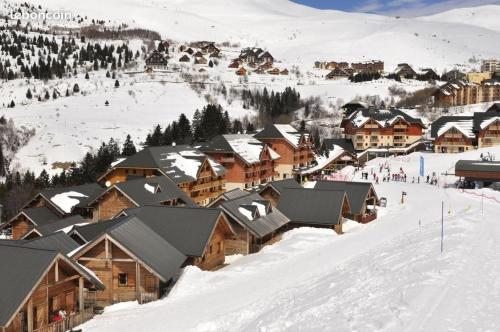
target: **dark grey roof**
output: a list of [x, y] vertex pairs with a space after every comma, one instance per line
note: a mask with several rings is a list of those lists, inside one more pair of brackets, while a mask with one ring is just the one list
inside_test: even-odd
[[0, 266], [0, 326], [6, 326], [8, 322], [22, 304], [24, 300], [57, 256], [59, 252], [51, 250], [41, 250], [32, 248], [8, 245], [3, 242], [0, 245], [0, 257], [8, 258], [8, 262], [3, 262]]
[[495, 103], [487, 109], [487, 112], [500, 112], [500, 103], [498, 102]]
[[76, 226], [67, 234], [71, 235], [76, 234], [81, 237], [84, 241], [89, 242], [95, 239], [102, 234], [109, 228], [112, 227], [121, 221], [124, 218], [119, 218], [101, 221], [96, 222], [81, 226]]
[[244, 196], [249, 195], [249, 192], [246, 191], [239, 188], [236, 188], [232, 190], [226, 192], [221, 195], [225, 200], [229, 200]]
[[80, 201], [73, 207], [88, 207], [88, 203], [94, 200], [94, 198], [101, 194], [105, 189], [99, 185], [94, 183], [76, 186], [66, 187], [62, 187], [54, 188], [43, 190], [40, 194], [48, 200], [51, 204], [55, 206], [60, 210], [65, 213], [70, 213], [67, 211], [65, 211], [65, 207], [60, 206], [55, 203], [51, 200], [57, 195], [71, 192], [75, 192], [84, 195], [84, 197], [76, 196], [69, 196]]
[[114, 186], [140, 206], [144, 205], [161, 203], [167, 201], [175, 199], [181, 200], [181, 201], [190, 206], [194, 206], [195, 204], [186, 194], [186, 193], [179, 188], [172, 180], [164, 176], [157, 176], [155, 177], [141, 178], [115, 184]]
[[136, 217], [129, 217], [116, 225], [107, 231], [110, 237], [122, 245], [146, 265], [155, 271], [165, 283], [177, 274], [185, 261], [188, 258]]
[[352, 140], [348, 139], [325, 138], [322, 143], [326, 149], [330, 151], [335, 150], [335, 146], [337, 146], [343, 149], [344, 150], [356, 155], [356, 151], [353, 144]]
[[287, 179], [284, 179], [276, 181], [269, 182], [258, 192], [261, 192], [268, 187], [272, 187], [276, 192], [280, 193], [286, 188], [290, 188], [301, 189], [302, 187], [295, 179], [291, 178]]
[[421, 119], [414, 118], [402, 111], [397, 109], [380, 110], [374, 109], [358, 109], [349, 115], [348, 119], [352, 121], [359, 113], [362, 117], [366, 118], [370, 118], [380, 123], [384, 123], [386, 125], [391, 121], [395, 120], [397, 116], [398, 117], [402, 117], [406, 122], [414, 124], [418, 124], [424, 127], [424, 125]]
[[35, 224], [35, 226], [40, 226], [49, 224], [54, 221], [59, 219], [59, 217], [46, 207], [37, 207], [33, 208], [23, 209], [20, 213], [24, 214], [28, 219], [32, 220]]
[[60, 230], [64, 228], [78, 224], [88, 223], [89, 221], [85, 219], [79, 215], [74, 215], [65, 218], [56, 220], [44, 225], [35, 227], [32, 231], [35, 231], [42, 236], [50, 234]]
[[[250, 194], [245, 196], [223, 202], [220, 207], [229, 217], [239, 223], [243, 227], [249, 230], [256, 237], [260, 238], [272, 233], [288, 223], [289, 219], [276, 208], [272, 208], [270, 202], [266, 201], [258, 194]], [[249, 211], [252, 215], [254, 219], [250, 220], [246, 215], [242, 213], [242, 209]], [[266, 213], [260, 213], [263, 209]]]
[[314, 188], [320, 190], [324, 190], [345, 191], [350, 205], [350, 210], [352, 214], [363, 214], [363, 208], [366, 198], [373, 187], [371, 183], [365, 182], [357, 182], [335, 181], [317, 181]]
[[[8, 263], [0, 264], [0, 326], [6, 326], [26, 298], [38, 283], [40, 279], [58, 256], [59, 252], [56, 250], [50, 250], [42, 249], [26, 246], [21, 246], [14, 244], [7, 244], [3, 240], [0, 244], [0, 257], [8, 257]], [[99, 288], [105, 288], [102, 284], [78, 265], [68, 259], [64, 260], [90, 281]]]
[[487, 172], [498, 172], [500, 175], [500, 162], [493, 162], [477, 160], [459, 160], [455, 165], [455, 171], [464, 171]]
[[433, 138], [437, 138], [439, 130], [439, 129], [445, 125], [450, 122], [464, 121], [473, 120], [473, 116], [443, 116], [435, 120], [431, 125], [431, 137]]
[[52, 234], [36, 238], [32, 240], [28, 240], [21, 246], [40, 249], [55, 250], [62, 253], [66, 255], [80, 246], [75, 242], [69, 235], [65, 233], [60, 231]]
[[126, 210], [127, 215], [137, 217], [145, 224], [186, 256], [195, 257], [199, 257], [203, 256], [204, 251], [217, 224], [222, 210], [217, 209], [164, 206], [146, 206], [138, 208]]
[[346, 195], [344, 191], [338, 191], [311, 189], [293, 189], [285, 188], [282, 192], [277, 207], [280, 211], [290, 219], [290, 222], [297, 223], [322, 225], [329, 226], [341, 223], [342, 208]]
[[[213, 169], [217, 176], [223, 175], [226, 171], [222, 166], [216, 163], [197, 149], [186, 145], [176, 145], [174, 146], [162, 146], [146, 148], [120, 162], [113, 167], [116, 168], [146, 168], [159, 169], [167, 176], [176, 183], [191, 182], [196, 180], [196, 174], [193, 174], [191, 167], [185, 168], [185, 165], [190, 162], [195, 166], [197, 164], [201, 165], [205, 159], [208, 159]], [[182, 160], [182, 162], [176, 162], [176, 160]]]
[[478, 133], [481, 129], [481, 125], [483, 122], [496, 117], [500, 117], [500, 112], [490, 111], [486, 112], [475, 112], [473, 118], [473, 130]]

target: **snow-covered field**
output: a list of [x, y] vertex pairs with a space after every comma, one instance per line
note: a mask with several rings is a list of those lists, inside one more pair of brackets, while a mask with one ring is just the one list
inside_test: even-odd
[[[332, 231], [308, 228], [297, 229], [286, 233], [282, 241], [266, 248], [259, 253], [240, 258], [224, 269], [214, 272], [204, 272], [189, 266], [168, 298], [142, 306], [132, 302], [107, 308], [105, 313], [83, 325], [84, 331], [289, 331], [494, 331], [500, 324], [500, 225], [497, 217], [500, 205], [487, 199], [481, 204], [481, 198], [441, 185], [454, 182], [454, 176], [441, 175], [452, 170], [458, 158], [473, 159], [488, 151], [500, 156], [500, 147], [453, 155], [415, 153], [408, 156], [392, 158], [378, 158], [369, 162], [366, 171], [373, 169], [377, 174], [381, 164], [390, 165], [393, 173], [402, 167], [408, 176], [408, 183], [385, 182], [375, 185], [379, 196], [388, 198], [388, 207], [379, 209], [379, 219], [366, 225], [349, 222], [345, 226], [346, 233], [340, 237]], [[421, 179], [420, 183], [411, 183], [412, 177], [417, 176], [421, 154], [425, 159], [426, 174], [438, 173], [440, 186], [431, 186]], [[444, 252], [440, 252], [441, 216], [441, 203], [444, 202]], [[407, 192], [404, 204], [400, 203], [402, 190]]]

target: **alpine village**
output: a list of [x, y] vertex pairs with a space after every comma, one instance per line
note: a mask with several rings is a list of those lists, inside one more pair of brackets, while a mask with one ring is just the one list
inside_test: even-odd
[[[245, 271], [245, 261], [263, 263], [275, 250], [304, 245], [291, 239], [295, 236], [328, 236], [336, 238], [338, 252], [316, 249], [325, 264], [343, 253], [357, 232], [363, 232], [366, 243], [388, 232], [387, 220], [402, 220], [405, 208], [413, 216], [420, 215], [410, 188], [422, 188], [429, 196], [455, 189], [465, 201], [481, 198], [481, 210], [485, 196], [492, 195], [497, 213], [500, 185], [500, 162], [494, 159], [500, 155], [500, 59], [485, 57], [470, 64], [445, 70], [411, 64], [404, 57], [389, 69], [383, 60], [344, 56], [310, 61], [304, 69], [292, 63], [277, 46], [258, 47], [219, 41], [182, 41], [162, 38], [156, 31], [139, 29], [108, 30], [105, 23], [78, 15], [77, 28], [18, 23], [6, 17], [0, 33], [0, 75], [6, 96], [9, 82], [27, 80], [27, 100], [14, 102], [16, 94], [9, 94], [0, 123], [0, 332], [42, 332], [87, 331], [88, 323], [110, 316], [114, 325], [126, 315], [112, 316], [123, 305], [133, 309], [154, 307], [187, 291], [197, 292], [192, 273], [199, 273], [204, 287], [218, 287], [228, 275]], [[170, 88], [176, 102], [174, 118], [158, 113], [147, 124], [148, 130], [126, 135], [123, 140], [100, 135], [96, 146], [89, 140], [99, 128], [112, 128], [114, 134], [122, 121], [132, 128], [143, 119], [138, 110], [132, 119], [125, 120], [125, 108], [111, 117], [104, 113], [130, 96], [136, 105], [142, 92], [150, 104], [134, 107], [154, 109]], [[32, 129], [15, 116], [18, 110], [39, 107], [48, 112], [47, 104], [73, 98], [80, 104], [80, 124], [68, 125], [61, 117], [68, 105], [56, 104], [55, 126], [71, 132], [57, 142], [55, 133], [37, 136], [50, 128], [45, 124]], [[288, 328], [256, 323], [231, 329], [232, 319], [213, 325], [197, 325], [196, 331], [282, 331]], [[84, 116], [98, 102], [92, 99], [92, 84], [99, 85], [108, 84], [105, 104], [99, 99], [102, 121], [91, 124]], [[84, 148], [87, 152], [71, 162], [64, 153], [55, 152], [62, 143], [79, 139], [77, 150]], [[477, 203], [464, 203], [458, 208], [443, 201], [441, 213], [450, 219], [459, 208], [466, 215]], [[336, 104], [325, 100], [325, 92], [314, 97], [305, 89], [336, 89]], [[370, 84], [387, 84], [389, 96], [376, 95]], [[60, 82], [48, 89], [36, 82], [73, 81], [61, 90]], [[78, 135], [79, 126], [96, 128], [86, 139]], [[49, 140], [44, 151], [29, 149], [37, 141]], [[346, 330], [378, 330], [377, 325], [353, 326]], [[43, 159], [36, 173], [25, 160]], [[131, 43], [115, 44], [127, 38], [141, 40], [142, 48]], [[191, 94], [200, 96], [201, 103], [192, 110]], [[15, 8], [37, 12], [42, 9], [28, 4]], [[344, 87], [370, 91], [352, 96]], [[229, 288], [214, 288], [215, 292], [231, 297]], [[149, 81], [155, 81], [156, 90], [144, 92]], [[292, 325], [289, 330], [309, 330], [302, 325]], [[328, 286], [343, 288], [341, 279]], [[46, 161], [53, 148], [56, 160]], [[34, 122], [39, 115], [26, 115]], [[323, 326], [311, 330], [330, 330]]]

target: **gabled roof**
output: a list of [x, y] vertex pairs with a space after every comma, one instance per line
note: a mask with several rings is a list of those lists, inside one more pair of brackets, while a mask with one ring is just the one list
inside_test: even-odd
[[124, 218], [118, 218], [114, 219], [106, 220], [79, 226], [74, 226], [72, 230], [67, 234], [71, 236], [76, 235], [86, 242], [92, 241], [105, 232], [108, 228], [112, 227], [120, 222]]
[[268, 150], [272, 159], [274, 160], [281, 157], [273, 150], [266, 146], [266, 145], [250, 135], [246, 134], [233, 134], [229, 135], [217, 135], [199, 149], [205, 152], [215, 152], [234, 153], [240, 157], [245, 163], [250, 164], [258, 163], [264, 151]]
[[455, 128], [461, 132], [468, 137], [475, 137], [473, 130], [473, 116], [443, 116], [435, 120], [431, 125], [431, 138], [437, 138], [443, 134], [443, 133], [452, 128]]
[[0, 264], [0, 326], [6, 326], [10, 323], [12, 319], [35, 289], [54, 262], [58, 259], [62, 260], [92, 283], [103, 290], [104, 285], [85, 271], [82, 267], [68, 259], [56, 250], [50, 250], [7, 244], [3, 240], [0, 244], [0, 257], [9, 257], [8, 264]]
[[63, 214], [70, 214], [75, 207], [88, 207], [88, 203], [93, 200], [93, 198], [97, 196], [104, 191], [104, 188], [95, 183], [66, 187], [61, 187], [48, 189], [41, 191], [39, 195], [44, 198], [59, 211]]
[[500, 112], [500, 103], [498, 102], [495, 103], [488, 108], [486, 112]]
[[192, 257], [202, 257], [206, 247], [216, 227], [222, 212], [218, 209], [187, 207], [155, 206], [146, 206], [138, 208], [125, 210], [128, 216], [135, 216], [159, 235], [185, 255]]
[[273, 188], [276, 192], [281, 193], [285, 188], [299, 189], [303, 188], [295, 179], [291, 178], [287, 179], [285, 179], [269, 182], [262, 188], [258, 192], [261, 193], [267, 188]]
[[45, 225], [38, 226], [33, 229], [24, 236], [25, 237], [34, 232], [41, 236], [48, 235], [58, 231], [66, 229], [71, 227], [71, 226], [84, 224], [89, 222], [79, 215], [75, 215], [65, 218], [56, 220], [49, 223]]
[[372, 109], [358, 109], [350, 113], [346, 119], [351, 122], [354, 126], [359, 127], [363, 126], [365, 123], [371, 119], [377, 122], [380, 127], [390, 127], [398, 118], [408, 123], [413, 124], [418, 124], [423, 127], [425, 127], [421, 119], [415, 118], [400, 110], [396, 109], [387, 109], [389, 110], [382, 109], [378, 110]]
[[488, 112], [475, 112], [473, 116], [473, 129], [476, 133], [477, 132], [486, 128], [493, 123], [498, 120], [500, 120], [500, 112], [490, 111], [486, 111]]
[[336, 147], [342, 148], [344, 150], [356, 155], [356, 151], [353, 144], [352, 140], [348, 139], [344, 139], [340, 138], [341, 139], [329, 138], [325, 138], [322, 143], [326, 149], [332, 151], [336, 149]]
[[[147, 226], [142, 221], [135, 217], [128, 217], [118, 223], [106, 231], [110, 238], [118, 243], [118, 244], [131, 253], [146, 266], [153, 270], [162, 281], [166, 282], [176, 275], [187, 258], [173, 246]], [[78, 257], [78, 253], [75, 253], [75, 257]], [[80, 250], [84, 250], [85, 247]]]
[[59, 216], [54, 213], [49, 209], [44, 206], [43, 207], [39, 207], [24, 209], [22, 210], [15, 216], [9, 221], [9, 223], [14, 220], [18, 218], [20, 215], [24, 215], [26, 218], [32, 222], [34, 226], [41, 226], [49, 224], [59, 219]]
[[266, 126], [263, 130], [254, 135], [255, 138], [260, 139], [284, 139], [290, 143], [294, 148], [297, 148], [302, 137], [308, 135], [301, 133], [289, 124], [271, 124]]
[[303, 189], [294, 189], [286, 188], [281, 193], [280, 199], [276, 207], [294, 223], [322, 225], [329, 226], [339, 224], [342, 220], [342, 208], [345, 200], [348, 200], [344, 191], [338, 191], [311, 189], [301, 188]]
[[181, 201], [187, 205], [194, 206], [195, 204], [177, 185], [170, 179], [164, 176], [146, 177], [142, 177], [123, 182], [117, 183], [107, 189], [101, 196], [97, 197], [95, 201], [106, 193], [114, 189], [118, 190], [135, 204], [139, 206], [145, 205], [158, 204], [176, 199]]
[[162, 146], [146, 148], [114, 165], [111, 169], [120, 168], [145, 168], [158, 169], [176, 183], [192, 182], [196, 180], [201, 165], [207, 160], [217, 176], [223, 175], [226, 171], [223, 167], [201, 152], [199, 150], [186, 145], [177, 145], [173, 146]]
[[[270, 202], [266, 201], [258, 194], [255, 193], [244, 196], [223, 202], [220, 207], [227, 215], [237, 222], [243, 227], [251, 232], [256, 237], [261, 238], [277, 230], [289, 222], [288, 218], [276, 208], [271, 207]], [[244, 211], [250, 211], [248, 213]]]
[[376, 194], [372, 184], [368, 182], [358, 182], [336, 181], [317, 181], [314, 188], [317, 189], [322, 190], [345, 191], [350, 205], [350, 210], [352, 214], [362, 214], [365, 201], [371, 189]]
[[79, 247], [78, 243], [74, 241], [71, 237], [64, 232], [58, 232], [51, 234], [33, 239], [25, 241], [22, 246], [26, 247], [51, 250], [56, 250], [66, 255], [74, 250]]

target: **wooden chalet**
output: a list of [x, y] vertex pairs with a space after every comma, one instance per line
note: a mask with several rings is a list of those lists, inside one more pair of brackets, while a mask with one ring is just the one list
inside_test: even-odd
[[415, 71], [409, 64], [405, 63], [400, 63], [394, 71], [393, 73], [396, 75], [397, 75], [402, 78], [411, 79], [415, 79], [417, 75], [417, 73]]
[[185, 54], [181, 56], [178, 61], [181, 62], [190, 62], [191, 60], [191, 58], [186, 54]]
[[477, 148], [489, 147], [493, 146], [500, 145], [500, 111], [492, 111], [490, 110], [486, 112], [480, 112], [474, 113], [473, 120], [473, 129], [476, 134], [477, 140]]
[[277, 242], [280, 238], [288, 223], [289, 219], [276, 208], [272, 206], [270, 201], [266, 200], [257, 193], [248, 193], [238, 188], [233, 191], [240, 191], [240, 196], [230, 199], [222, 198], [213, 202], [211, 207], [219, 207], [225, 214], [235, 233], [233, 237], [226, 240], [226, 247], [225, 252], [227, 255], [240, 254], [251, 254], [259, 251], [265, 246]]
[[309, 175], [321, 178], [333, 174], [347, 166], [354, 166], [359, 164], [356, 152], [353, 145], [352, 140], [327, 138], [323, 140], [320, 152], [316, 157], [315, 161], [311, 167], [303, 171], [302, 174], [310, 176]]
[[355, 63], [351, 63], [351, 68], [357, 71], [380, 72], [379, 73], [384, 71], [384, 62], [379, 60], [373, 60], [371, 61], [361, 62]]
[[201, 56], [202, 57], [196, 57], [194, 63], [197, 64], [201, 65], [205, 65], [209, 62], [208, 61], [205, 57]]
[[269, 74], [272, 75], [278, 75], [280, 74], [280, 70], [278, 68], [274, 68], [266, 72]]
[[236, 134], [232, 135], [220, 135], [215, 137], [200, 148], [203, 151], [226, 169], [226, 189], [231, 190], [235, 188], [251, 188], [274, 180], [278, 173], [276, 170], [276, 161], [280, 158], [279, 154], [269, 147], [248, 134]]
[[192, 199], [169, 178], [164, 176], [154, 176], [150, 177], [145, 177], [133, 178], [128, 181], [115, 183], [109, 187], [99, 196], [88, 204], [94, 207], [94, 221], [111, 219], [119, 215], [123, 210], [147, 205], [192, 206], [196, 205]]
[[350, 204], [347, 196], [344, 191], [323, 190], [302, 188], [298, 189], [286, 188], [282, 190], [277, 207], [290, 221], [290, 225], [294, 227], [306, 227], [329, 228], [335, 230], [338, 234], [342, 234], [342, 227], [344, 216], [348, 216], [350, 212]]
[[302, 187], [294, 178], [290, 178], [288, 179], [284, 179], [270, 182], [266, 184], [261, 188], [260, 188], [258, 192], [260, 196], [267, 200], [271, 202], [272, 206], [276, 207], [279, 201], [281, 194], [285, 188], [294, 189], [301, 189]]
[[331, 72], [326, 75], [326, 79], [333, 80], [338, 79], [349, 78], [351, 75], [348, 71], [342, 68], [336, 67], [338, 68], [333, 69]]
[[397, 109], [379, 110], [371, 108], [367, 109], [359, 109], [345, 116], [342, 121], [341, 127], [344, 131], [345, 138], [352, 140], [356, 151], [362, 151], [370, 148], [393, 147], [407, 147], [422, 139], [424, 126], [421, 119], [414, 118], [405, 113]]
[[[8, 263], [0, 264], [0, 331], [5, 332], [32, 331], [63, 331], [71, 329], [85, 322], [93, 317], [93, 308], [86, 306], [84, 295], [89, 289], [102, 290], [104, 285], [80, 266], [67, 258], [64, 252], [57, 248], [61, 243], [53, 245], [53, 241], [38, 242], [0, 241], [0, 257], [9, 258]], [[62, 317], [58, 312], [65, 311], [66, 316]]]
[[373, 186], [372, 183], [343, 181], [317, 181], [314, 188], [320, 190], [344, 191], [346, 194], [349, 201], [349, 205], [350, 209], [348, 214], [344, 214], [344, 217], [363, 223], [367, 223], [376, 219], [377, 217], [377, 205], [379, 205], [379, 199]]
[[190, 47], [186, 49], [185, 52], [186, 53], [192, 56], [195, 52], [191, 47]]
[[104, 191], [104, 188], [97, 184], [94, 183], [75, 186], [53, 188], [43, 190], [27, 203], [23, 207], [22, 209], [27, 209], [41, 207], [45, 207], [51, 211], [55, 215], [61, 218], [66, 216], [79, 214], [86, 219], [92, 219], [93, 215], [93, 210], [87, 203]]
[[240, 68], [235, 72], [237, 76], [244, 76], [248, 75], [248, 71], [243, 67]]
[[84, 219], [79, 215], [75, 215], [64, 218], [51, 221], [49, 223], [37, 226], [33, 228], [24, 235], [22, 237], [23, 240], [27, 240], [34, 239], [50, 235], [55, 233], [55, 232], [67, 230], [76, 225], [84, 225], [90, 222], [88, 219]]
[[473, 130], [473, 116], [444, 116], [433, 122], [431, 126], [431, 137], [434, 141], [434, 151], [437, 153], [458, 153], [473, 150], [476, 144], [476, 136]]
[[198, 51], [194, 53], [193, 56], [193, 57], [197, 58], [195, 57], [204, 57], [204, 53], [200, 52], [202, 51]]
[[486, 112], [500, 112], [500, 102], [495, 102], [497, 103], [494, 103], [488, 108]]
[[466, 78], [466, 74], [456, 69], [453, 69], [441, 75], [441, 81], [446, 81], [446, 82], [450, 81], [454, 81], [459, 80], [459, 81], [467, 79]]
[[312, 139], [310, 135], [301, 133], [290, 125], [286, 124], [273, 124], [267, 126], [253, 137], [266, 144], [279, 154], [281, 158], [276, 161], [276, 168], [279, 178], [287, 178], [300, 174], [300, 170], [311, 166], [315, 159]]
[[440, 77], [433, 69], [429, 68], [423, 68], [425, 69], [421, 69], [417, 74], [417, 79], [427, 81], [435, 81], [440, 80]]
[[154, 50], [146, 59], [146, 69], [159, 70], [163, 70], [167, 68], [168, 62], [167, 58], [157, 50]]
[[96, 274], [106, 287], [104, 291], [93, 294], [92, 302], [97, 305], [107, 305], [119, 302], [138, 300], [139, 304], [156, 300], [165, 294], [174, 278], [178, 276], [181, 268], [188, 258], [136, 217], [125, 217], [118, 222], [113, 224], [96, 238], [87, 243], [73, 254], [72, 258]]
[[207, 43], [207, 44], [201, 47], [201, 51], [205, 54], [207, 54], [220, 53], [220, 49], [215, 46], [215, 43], [211, 42], [212, 43]]
[[262, 69], [260, 70], [265, 71], [272, 69], [273, 68], [273, 64], [269, 62], [267, 62], [263, 64], [258, 67], [258, 69]]
[[29, 208], [21, 210], [19, 213], [5, 223], [1, 225], [1, 229], [6, 229], [10, 228], [12, 231], [12, 239], [16, 240], [20, 239], [33, 229], [36, 227], [45, 225], [55, 221], [61, 218], [61, 216], [54, 213], [48, 208], [44, 206], [40, 206], [42, 207]]
[[137, 177], [165, 176], [174, 182], [196, 203], [204, 206], [224, 192], [225, 176], [225, 169], [219, 164], [198, 150], [189, 146], [183, 145], [176, 145], [174, 146], [163, 146], [146, 148], [114, 165], [103, 175], [97, 180], [109, 187], [113, 184], [126, 181], [128, 178]]
[[242, 64], [242, 62], [238, 59], [233, 60], [229, 65], [228, 68], [239, 69]]
[[280, 75], [289, 75], [289, 73], [288, 69], [284, 68], [286, 69], [284, 69], [280, 71]]
[[128, 216], [134, 216], [136, 217], [187, 257], [187, 259], [184, 265], [193, 265], [203, 270], [211, 270], [219, 268], [225, 262], [225, 255], [226, 239], [231, 238], [235, 235], [234, 231], [221, 210], [212, 208], [156, 206], [145, 206], [141, 208], [126, 210], [124, 214]]

